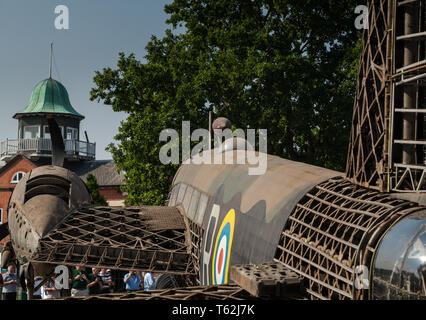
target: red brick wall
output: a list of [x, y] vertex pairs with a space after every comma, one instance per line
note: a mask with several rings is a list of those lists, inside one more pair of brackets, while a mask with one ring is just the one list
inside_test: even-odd
[[122, 200], [126, 199], [126, 196], [123, 196], [122, 192], [121, 192], [119, 187], [100, 187], [99, 190], [99, 192], [107, 201], [112, 200]]
[[4, 191], [0, 191], [0, 208], [4, 209], [3, 210], [3, 212], [2, 223], [7, 222], [7, 206], [9, 201], [10, 195], [11, 197], [12, 192]]
[[[15, 173], [21, 171], [26, 173], [30, 171], [36, 167], [34, 164], [24, 157], [20, 157], [20, 158], [12, 160], [11, 164], [6, 164], [6, 167], [4, 171], [0, 172], [0, 206], [3, 210], [3, 222], [7, 222], [7, 208], [12, 191], [4, 190], [6, 188], [13, 188], [17, 185], [9, 183], [12, 179], [12, 178]], [[3, 243], [9, 239], [7, 238], [0, 242]]]

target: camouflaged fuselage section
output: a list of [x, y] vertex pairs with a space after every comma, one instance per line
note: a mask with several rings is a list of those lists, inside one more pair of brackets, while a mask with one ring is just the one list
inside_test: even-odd
[[[228, 276], [231, 265], [252, 263], [257, 264], [272, 260], [282, 231], [289, 216], [303, 196], [316, 185], [333, 177], [343, 176], [338, 172], [269, 155], [266, 155], [267, 169], [263, 175], [249, 175], [249, 168], [254, 167], [247, 162], [247, 154], [245, 164], [204, 164], [184, 163], [180, 168], [175, 177], [170, 195], [169, 205], [177, 205], [183, 207], [187, 218], [200, 226], [204, 235], [200, 244], [199, 251], [200, 276], [201, 284], [222, 284], [230, 282]], [[235, 159], [246, 154], [241, 150], [225, 152], [224, 156], [232, 152]], [[256, 152], [252, 153], [256, 156], [260, 155]]]

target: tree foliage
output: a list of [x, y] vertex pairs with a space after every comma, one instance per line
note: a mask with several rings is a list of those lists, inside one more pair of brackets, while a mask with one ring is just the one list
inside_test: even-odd
[[[237, 128], [268, 129], [268, 153], [337, 170], [344, 170], [355, 89], [360, 42], [358, 33], [354, 26], [356, 0], [253, 0], [249, 1], [229, 0], [176, 0], [165, 8], [172, 29], [167, 30], [163, 38], [152, 37], [146, 48], [147, 54], [144, 62], [139, 61], [131, 54], [127, 56], [120, 52], [116, 69], [106, 68], [95, 74], [91, 98], [112, 106], [113, 110], [128, 112], [128, 117], [122, 123], [116, 137], [117, 143], [108, 147], [119, 169], [125, 171], [126, 189], [129, 195], [128, 202], [132, 204], [163, 204], [177, 166], [162, 165], [159, 160], [159, 133], [166, 128], [181, 129], [181, 121], [190, 120], [192, 129], [208, 127], [208, 112], [213, 111], [215, 116], [227, 116]], [[177, 28], [183, 28], [184, 32], [176, 33]]]
[[98, 185], [96, 177], [92, 174], [88, 174], [86, 180], [86, 184], [93, 201], [94, 205], [108, 205], [108, 204], [104, 197], [100, 194], [99, 189], [99, 185]]

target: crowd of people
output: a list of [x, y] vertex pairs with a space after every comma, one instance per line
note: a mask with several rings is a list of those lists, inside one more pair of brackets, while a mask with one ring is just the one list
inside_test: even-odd
[[[116, 286], [112, 278], [111, 269], [103, 269], [93, 268], [88, 270], [83, 266], [75, 266], [69, 280], [72, 297], [113, 293]], [[151, 273], [142, 273], [131, 270], [123, 277], [123, 284], [127, 292], [143, 290], [154, 290], [156, 287], [155, 275]], [[33, 299], [52, 299], [61, 297], [61, 290], [55, 287], [55, 273], [47, 278], [37, 275], [34, 279], [34, 288]], [[16, 268], [14, 264], [10, 264], [6, 273], [0, 273], [0, 288], [2, 291], [3, 300], [16, 300], [19, 284]]]

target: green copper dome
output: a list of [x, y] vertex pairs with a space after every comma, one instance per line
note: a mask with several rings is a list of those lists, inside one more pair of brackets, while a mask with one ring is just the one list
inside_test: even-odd
[[19, 118], [26, 115], [43, 113], [44, 114], [61, 114], [68, 115], [84, 119], [84, 116], [77, 112], [72, 106], [70, 102], [67, 90], [60, 82], [50, 78], [42, 81], [36, 85], [32, 93], [28, 106], [23, 110], [15, 114], [13, 118]]

